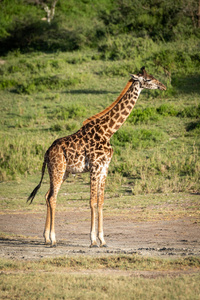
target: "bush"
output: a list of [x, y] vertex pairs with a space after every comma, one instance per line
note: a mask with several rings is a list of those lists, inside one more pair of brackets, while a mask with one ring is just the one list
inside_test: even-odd
[[[0, 50], [3, 55], [11, 50], [18, 49], [23, 52], [35, 50], [42, 51], [72, 51], [89, 47], [94, 48], [98, 48], [110, 58], [113, 59], [129, 57], [134, 57], [135, 53], [130, 48], [139, 50], [140, 44], [148, 37], [148, 50], [152, 49], [152, 41], [169, 41], [176, 40], [181, 38], [185, 40], [193, 36], [199, 38], [198, 19], [198, 1], [189, 1], [185, 0], [173, 2], [173, 0], [163, 1], [141, 0], [143, 1], [121, 0], [116, 1], [108, 0], [93, 0], [91, 5], [91, 1], [79, 0], [77, 5], [77, 0], [65, 1], [58, 1], [55, 12], [55, 16], [50, 25], [42, 19], [47, 15], [38, 1], [28, 1], [20, 0], [16, 1], [1, 1], [0, 18], [0, 39], [1, 45]], [[109, 47], [107, 42], [109, 36], [113, 36], [116, 38]], [[138, 41], [133, 39], [139, 37]], [[183, 57], [184, 62], [187, 57]], [[104, 44], [101, 43], [104, 38]]]
[[140, 130], [135, 130], [133, 137], [132, 143], [132, 147], [133, 149], [140, 148], [146, 148], [153, 147], [158, 143], [163, 142], [165, 139], [165, 135], [162, 131], [153, 129], [149, 130], [150, 129], [138, 129]]
[[148, 123], [148, 121], [155, 121], [159, 120], [159, 116], [156, 109], [152, 107], [147, 107], [149, 108], [141, 109], [134, 109], [131, 113], [128, 119], [128, 120], [131, 124], [135, 124]]
[[156, 109], [157, 113], [163, 116], [176, 116], [178, 115], [178, 111], [174, 108], [174, 106], [164, 103], [166, 104], [163, 104], [159, 107]]
[[23, 176], [31, 173], [34, 169], [39, 171], [41, 167], [41, 161], [43, 160], [43, 156], [48, 146], [43, 143], [39, 144], [36, 140], [27, 140], [26, 136], [21, 135], [20, 138], [13, 138], [8, 141], [6, 138], [3, 138], [2, 146], [0, 152], [0, 180], [10, 179], [14, 179], [21, 174]]
[[137, 38], [132, 34], [126, 34], [115, 37], [111, 37], [101, 42], [100, 43], [98, 49], [102, 54], [101, 54], [101, 58], [108, 59], [117, 60], [126, 59], [130, 59], [130, 57], [133, 61], [135, 59], [139, 56], [147, 55], [155, 46], [154, 42], [151, 39], [147, 38]]
[[186, 127], [187, 131], [194, 131], [198, 134], [200, 134], [200, 121], [196, 121], [198, 122], [190, 122]]
[[200, 64], [198, 49], [198, 42], [193, 40], [191, 40], [192, 47], [188, 52], [187, 45], [185, 45], [185, 43], [180, 44], [180, 48], [175, 44], [168, 44], [168, 46], [164, 48], [159, 49], [159, 51], [155, 51], [151, 56], [150, 59], [158, 66], [162, 67], [165, 71], [168, 74], [175, 71], [179, 72], [183, 70], [187, 70], [187, 72], [190, 70], [194, 71], [194, 70], [199, 68]]
[[191, 118], [198, 118], [200, 115], [200, 104], [197, 106], [190, 106], [186, 107], [181, 111], [178, 113], [178, 116], [184, 118], [184, 117]]
[[12, 87], [16, 85], [18, 83], [16, 81], [11, 79], [12, 80], [8, 79], [4, 79], [0, 80], [0, 90], [4, 90], [4, 89]]
[[167, 116], [186, 118], [198, 118], [200, 114], [200, 105], [196, 106], [189, 106], [182, 109], [176, 109], [173, 105], [165, 103], [156, 108], [152, 107], [148, 107], [144, 109], [134, 109], [131, 113], [128, 119], [128, 122], [132, 124], [147, 124], [151, 121], [157, 121], [161, 119], [163, 117], [169, 117]]
[[153, 129], [149, 130], [150, 129], [135, 129], [137, 130], [129, 129], [125, 129], [123, 128], [118, 131], [115, 134], [112, 138], [112, 143], [116, 146], [124, 147], [129, 144], [130, 144], [133, 149], [143, 148], [147, 148], [155, 146], [156, 144], [164, 141], [166, 137], [166, 136], [162, 131]]
[[55, 132], [59, 131], [62, 131], [62, 126], [59, 124], [55, 124], [51, 126], [50, 130], [53, 131], [57, 131]]
[[81, 79], [77, 77], [72, 78], [72, 77], [67, 78], [69, 79], [63, 79], [58, 77], [60, 76], [46, 76], [44, 77], [39, 77], [27, 82], [17, 85], [16, 92], [20, 94], [31, 94], [37, 91], [45, 91], [46, 89], [53, 90], [61, 89], [65, 87], [66, 88], [70, 86], [76, 85], [76, 84], [80, 83]]
[[75, 104], [65, 107], [61, 107], [55, 111], [51, 113], [50, 118], [55, 118], [60, 120], [75, 119], [85, 117], [87, 112], [85, 107], [80, 105]]

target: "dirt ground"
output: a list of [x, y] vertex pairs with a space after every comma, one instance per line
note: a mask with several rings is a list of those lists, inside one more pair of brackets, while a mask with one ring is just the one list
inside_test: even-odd
[[200, 230], [199, 223], [191, 219], [187, 218], [175, 220], [160, 220], [152, 222], [135, 222], [123, 216], [104, 216], [104, 226], [105, 238], [108, 248], [90, 248], [90, 210], [85, 210], [71, 208], [67, 211], [56, 211], [56, 229], [57, 247], [53, 248], [45, 245], [42, 237], [45, 219], [45, 213], [22, 212], [18, 211], [7, 212], [0, 215], [0, 231], [4, 233], [0, 240], [0, 257], [5, 258], [29, 260], [41, 259], [41, 258], [71, 255], [92, 255], [130, 254], [135, 253], [140, 255], [166, 257], [189, 256], [200, 256]]

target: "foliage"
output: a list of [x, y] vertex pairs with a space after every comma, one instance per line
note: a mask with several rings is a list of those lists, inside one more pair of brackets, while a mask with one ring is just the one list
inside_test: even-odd
[[156, 145], [154, 144], [161, 142], [164, 138], [164, 133], [158, 130], [146, 129], [138, 129], [134, 130], [134, 129], [131, 130], [130, 128], [126, 130], [122, 128], [121, 130], [116, 132], [112, 139], [113, 145], [123, 147], [127, 144], [131, 145], [133, 149], [142, 148], [146, 148], [151, 147]]
[[196, 105], [188, 106], [184, 108], [180, 108], [178, 109], [174, 107], [176, 106], [169, 104], [165, 103], [156, 108], [154, 107], [148, 107], [144, 109], [135, 109], [132, 111], [128, 120], [131, 124], [147, 124], [151, 121], [157, 121], [162, 119], [163, 118], [170, 116], [185, 118], [198, 118], [200, 114], [200, 103], [197, 107]]
[[56, 119], [61, 120], [74, 119], [84, 117], [86, 116], [86, 110], [84, 106], [80, 106], [73, 104], [67, 107], [61, 107], [54, 112], [52, 116], [51, 114], [51, 118], [54, 117]]
[[[149, 47], [153, 41], [170, 41], [180, 39], [187, 39], [193, 37], [199, 37], [198, 0], [182, 0], [175, 3], [171, 0], [158, 1], [154, 0], [143, 1], [122, 0], [114, 1], [110, 0], [92, 1], [79, 0], [61, 1], [57, 2], [54, 18], [50, 24], [43, 19], [46, 15], [42, 5], [38, 5], [38, 1], [18, 0], [11, 3], [9, 0], [5, 0], [0, 3], [1, 7], [0, 12], [0, 31], [1, 53], [6, 53], [12, 49], [19, 49], [22, 51], [43, 50], [48, 51], [71, 51], [88, 47], [94, 48], [98, 47], [103, 51], [107, 47], [105, 44], [110, 37], [117, 40], [113, 44], [113, 48], [110, 54], [110, 58], [117, 58], [120, 51], [116, 52], [114, 46], [116, 42], [117, 49], [121, 48], [126, 49], [123, 45], [123, 41], [127, 39], [126, 44], [133, 45], [142, 43], [140, 39], [149, 38]], [[123, 49], [123, 55], [127, 55]]]
[[145, 37], [144, 38], [138, 37], [134, 37], [134, 35], [130, 33], [131, 34], [124, 34], [119, 35], [116, 37], [110, 37], [106, 40], [103, 40], [100, 44], [99, 42], [99, 46], [98, 50], [102, 53], [102, 58], [110, 59], [115, 60], [131, 58], [134, 59], [135, 57], [147, 55], [147, 53], [151, 52], [156, 46], [152, 39]]
[[[114, 155], [109, 169], [108, 184], [109, 189], [118, 188], [124, 180], [128, 182], [132, 194], [138, 194], [154, 192], [183, 191], [190, 190], [195, 192], [199, 190], [199, 116], [200, 112], [199, 95], [199, 70], [197, 61], [179, 66], [178, 55], [176, 58], [171, 76], [166, 72], [163, 58], [163, 67], [154, 63], [153, 54], [141, 50], [141, 57], [135, 57], [130, 63], [127, 59], [119, 60], [102, 60], [95, 51], [57, 53], [47, 54], [40, 53], [22, 54], [18, 51], [8, 54], [0, 68], [1, 106], [1, 129], [0, 174], [1, 180], [12, 180], [40, 172], [44, 153], [55, 139], [73, 133], [79, 129], [84, 119], [102, 110], [116, 98], [125, 84], [129, 73], [136, 72], [146, 59], [147, 64], [146, 69], [162, 82], [168, 85], [167, 91], [143, 91], [134, 109], [124, 125], [113, 137], [111, 141], [114, 149]], [[186, 49], [185, 43], [175, 42], [165, 45], [152, 42], [153, 53], [176, 48], [190, 58], [195, 56], [197, 46], [195, 42]]]
[[78, 78], [72, 78], [64, 79], [60, 78], [57, 76], [50, 76], [52, 77], [47, 76], [43, 77], [38, 77], [31, 81], [30, 81], [17, 85], [16, 90], [17, 93], [22, 94], [31, 94], [35, 92], [45, 91], [47, 89], [53, 90], [57, 89], [57, 90], [65, 87], [66, 88], [70, 86], [75, 85], [80, 82], [80, 79]]
[[[58, 1], [56, 8], [56, 16], [50, 25], [38, 18], [43, 16], [44, 12], [41, 7], [28, 2], [29, 14], [27, 8], [23, 8], [25, 1], [20, 0], [10, 7], [8, 1], [0, 2], [9, 17], [2, 27], [8, 32], [1, 36], [2, 50], [16, 48], [2, 59], [0, 67], [0, 87], [2, 98], [2, 116], [1, 120], [2, 132], [0, 162], [2, 180], [12, 179], [39, 171], [46, 150], [54, 139], [71, 133], [79, 129], [83, 120], [106, 107], [120, 91], [125, 83], [124, 77], [128, 78], [129, 73], [137, 72], [144, 64], [148, 71], [167, 85], [167, 91], [144, 91], [124, 126], [113, 137], [112, 142], [115, 152], [109, 175], [119, 181], [122, 176], [128, 180], [136, 180], [131, 188], [133, 193], [155, 192], [168, 190], [177, 191], [189, 189], [197, 192], [199, 167], [198, 158], [199, 116], [200, 110], [199, 97], [199, 43], [196, 24], [188, 13], [192, 2], [190, 1], [183, 13], [182, 6], [184, 1], [176, 3], [171, 9], [165, 0], [155, 5], [155, 1], [120, 1], [94, 1], [92, 7], [90, 1], [79, 1], [79, 5], [74, 5], [74, 1], [62, 2]], [[181, 27], [182, 22], [189, 22], [179, 38], [174, 39]], [[82, 49], [86, 47], [96, 48], [98, 50], [84, 50], [72, 52], [58, 52], [62, 50]], [[46, 54], [40, 51], [33, 52], [33, 49], [53, 50], [53, 53]], [[186, 32], [190, 28], [196, 35], [188, 38]], [[155, 38], [155, 31], [163, 33]], [[166, 22], [171, 22], [170, 33]], [[173, 12], [168, 20], [170, 8]], [[168, 42], [163, 43], [163, 36]], [[182, 149], [181, 156], [177, 149]], [[20, 53], [32, 50], [27, 54]], [[130, 15], [134, 12], [135, 18]], [[16, 19], [12, 17], [15, 13]]]
[[114, 35], [121, 33], [134, 32], [138, 36], [151, 36], [154, 40], [161, 39], [169, 40], [183, 36], [190, 36], [198, 25], [198, 20], [193, 16], [197, 16], [198, 6], [198, 1], [177, 1], [175, 4], [172, 0], [168, 1], [133, 1], [129, 0], [125, 1], [118, 0], [110, 11], [105, 12], [103, 9], [101, 17], [106, 25], [108, 26], [108, 30]]

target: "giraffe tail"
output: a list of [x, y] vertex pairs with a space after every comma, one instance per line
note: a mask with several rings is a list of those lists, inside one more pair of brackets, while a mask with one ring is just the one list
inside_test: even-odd
[[30, 204], [31, 204], [38, 191], [40, 187], [41, 186], [45, 171], [46, 165], [46, 158], [47, 154], [46, 152], [42, 168], [42, 174], [41, 179], [39, 183], [32, 192], [28, 198], [27, 201], [28, 203], [30, 200]]

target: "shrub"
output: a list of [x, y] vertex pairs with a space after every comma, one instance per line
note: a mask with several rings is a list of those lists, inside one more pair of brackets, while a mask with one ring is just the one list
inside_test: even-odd
[[16, 88], [17, 93], [22, 94], [31, 94], [37, 91], [44, 91], [47, 89], [51, 90], [62, 89], [62, 88], [72, 86], [77, 84], [81, 81], [80, 77], [70, 77], [67, 79], [63, 79], [58, 77], [60, 76], [47, 76], [43, 77], [38, 77], [30, 81], [17, 85], [17, 90]]
[[0, 90], [4, 90], [4, 89], [12, 87], [16, 85], [17, 83], [15, 80], [11, 79], [4, 79], [0, 80]]
[[[179, 73], [183, 70], [189, 72], [190, 70], [194, 72], [194, 70], [199, 68], [200, 65], [198, 49], [198, 42], [194, 40], [191, 40], [190, 42], [192, 45], [191, 49], [188, 52], [187, 46], [185, 43], [181, 44], [180, 42], [180, 47], [177, 47], [178, 43], [170, 43], [164, 47], [159, 47], [161, 48], [157, 51], [153, 51], [155, 52], [148, 58], [152, 61], [158, 66], [163, 68], [168, 76], [170, 76], [171, 72], [175, 72], [175, 71]], [[187, 44], [189, 43], [189, 40], [188, 42], [187, 40]]]
[[130, 143], [132, 139], [132, 133], [131, 133], [127, 130], [123, 128], [119, 130], [114, 134], [113, 138], [112, 136], [112, 141], [114, 145], [119, 146], [120, 146], [124, 147], [126, 143]]
[[144, 109], [134, 109], [131, 113], [128, 119], [128, 122], [132, 124], [148, 124], [149, 121], [157, 121], [161, 119], [162, 117], [166, 117], [171, 116], [185, 118], [198, 118], [200, 114], [200, 105], [196, 106], [189, 106], [182, 109], [176, 109], [173, 105], [165, 103], [156, 108], [153, 107], [149, 107]]
[[178, 115], [178, 111], [175, 109], [173, 105], [168, 104], [164, 103], [166, 104], [163, 104], [159, 107], [156, 109], [157, 113], [163, 116], [176, 116]]
[[178, 116], [184, 118], [184, 117], [191, 118], [198, 118], [200, 115], [200, 104], [197, 106], [190, 106], [186, 107], [181, 111], [178, 113]]
[[200, 121], [196, 121], [198, 122], [190, 122], [189, 125], [188, 123], [186, 127], [187, 131], [194, 131], [199, 134], [200, 134]]
[[134, 130], [129, 128], [130, 129], [125, 129], [123, 128], [116, 132], [114, 136], [112, 138], [112, 143], [117, 146], [124, 147], [127, 145], [125, 144], [131, 144], [132, 149], [143, 148], [147, 148], [155, 146], [156, 144], [164, 141], [166, 137], [166, 136], [162, 131], [154, 129], [138, 129]]
[[86, 116], [86, 112], [87, 112], [85, 107], [80, 105], [74, 104], [73, 104], [66, 107], [61, 107], [50, 114], [49, 118], [55, 118], [61, 120], [74, 119], [84, 117]]
[[50, 130], [53, 131], [62, 131], [62, 126], [59, 124], [55, 124], [51, 126]]
[[136, 149], [137, 148], [146, 148], [153, 147], [158, 143], [163, 142], [165, 138], [165, 134], [162, 131], [153, 129], [138, 129], [140, 130], [135, 130], [132, 141], [132, 148]]
[[41, 167], [41, 161], [43, 160], [43, 156], [48, 146], [43, 143], [44, 142], [39, 143], [35, 140], [29, 139], [24, 135], [21, 135], [20, 138], [13, 138], [9, 140], [3, 136], [3, 141], [2, 146], [0, 152], [0, 180], [10, 179], [14, 179], [20, 175], [26, 175], [37, 170], [39, 171]]
[[159, 116], [156, 109], [152, 107], [147, 107], [149, 108], [141, 109], [134, 109], [131, 113], [128, 119], [128, 120], [131, 124], [135, 124], [148, 123], [148, 121], [157, 121], [159, 118]]
[[116, 60], [123, 59], [133, 59], [133, 60], [139, 56], [143, 56], [145, 53], [145, 55], [151, 51], [154, 47], [154, 43], [151, 39], [147, 38], [137, 38], [135, 37], [131, 34], [124, 34], [126, 35], [122, 35], [115, 37], [111, 37], [108, 39], [106, 39], [99, 44], [98, 50], [102, 53], [100, 58]]

